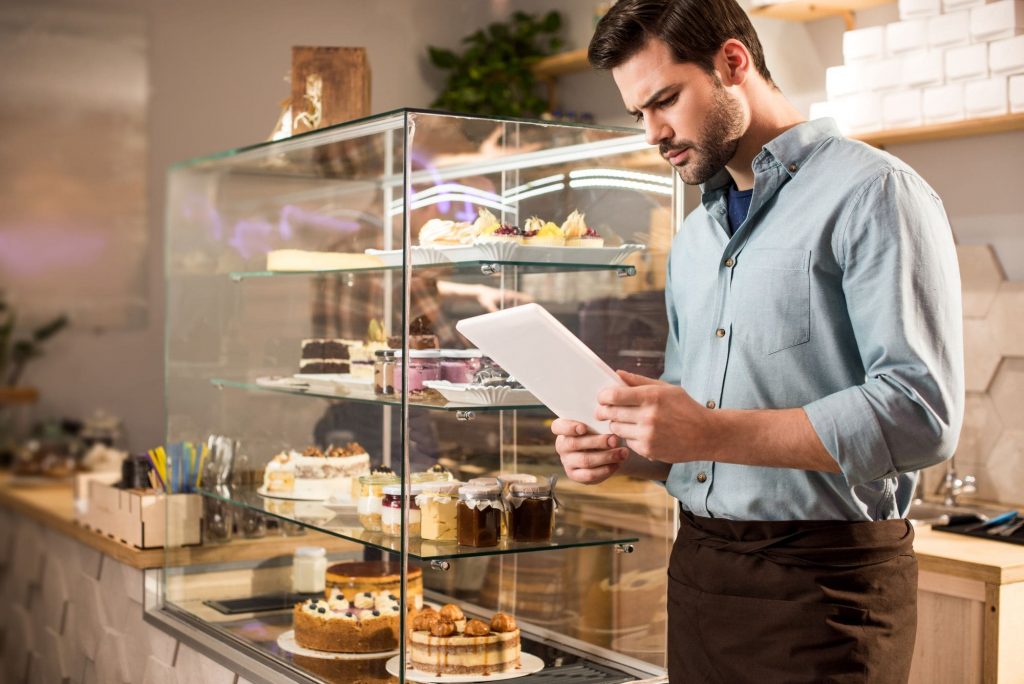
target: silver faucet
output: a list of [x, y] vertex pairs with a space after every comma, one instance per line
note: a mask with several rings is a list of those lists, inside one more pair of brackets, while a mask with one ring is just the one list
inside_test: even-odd
[[943, 505], [948, 506], [953, 506], [957, 505], [957, 500], [959, 496], [972, 494], [976, 492], [976, 478], [972, 475], [968, 475], [958, 476], [954, 461], [952, 457], [947, 463], [946, 473], [935, 493], [943, 496]]

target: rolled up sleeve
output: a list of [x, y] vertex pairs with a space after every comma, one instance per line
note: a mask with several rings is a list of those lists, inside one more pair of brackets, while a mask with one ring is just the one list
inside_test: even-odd
[[842, 286], [865, 375], [865, 383], [830, 394], [803, 407], [815, 431], [852, 486], [942, 463], [954, 453], [962, 424], [964, 407], [963, 332], [960, 279], [952, 233], [940, 199], [918, 176], [896, 169], [887, 169], [862, 187], [833, 240], [833, 249], [843, 271]]

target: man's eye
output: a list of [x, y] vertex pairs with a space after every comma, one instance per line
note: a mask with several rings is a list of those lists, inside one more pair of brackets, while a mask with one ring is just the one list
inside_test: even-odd
[[643, 119], [643, 113], [638, 111], [634, 115], [635, 121], [636, 123], [640, 123]]
[[659, 102], [657, 105], [660, 108], [664, 108], [670, 106], [676, 102], [678, 98], [678, 93], [666, 99]]

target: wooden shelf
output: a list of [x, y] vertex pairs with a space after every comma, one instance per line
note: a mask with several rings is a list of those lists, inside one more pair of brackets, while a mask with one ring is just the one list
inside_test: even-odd
[[1024, 112], [999, 116], [980, 118], [942, 124], [851, 135], [850, 137], [877, 147], [883, 147], [891, 145], [913, 143], [1024, 130]]
[[532, 70], [536, 78], [543, 80], [551, 80], [561, 75], [583, 71], [590, 68], [587, 59], [587, 51], [585, 48], [557, 54], [543, 59], [534, 64]]
[[805, 22], [812, 21], [833, 16], [846, 17], [848, 28], [852, 28], [852, 16], [856, 12], [885, 4], [891, 4], [893, 0], [818, 0], [814, 2], [795, 1], [791, 2], [780, 2], [751, 8], [749, 12], [750, 16]]

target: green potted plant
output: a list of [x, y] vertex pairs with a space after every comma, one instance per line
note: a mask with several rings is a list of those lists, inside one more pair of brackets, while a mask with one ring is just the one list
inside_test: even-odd
[[42, 356], [45, 343], [68, 325], [67, 316], [60, 315], [23, 335], [16, 334], [17, 313], [8, 302], [4, 292], [0, 290], [0, 406], [8, 404], [30, 403], [36, 400], [37, 393], [33, 388], [18, 386], [28, 362]]
[[537, 61], [556, 52], [563, 43], [557, 35], [562, 25], [560, 12], [550, 11], [542, 17], [516, 11], [508, 22], [496, 22], [467, 36], [462, 42], [468, 47], [461, 55], [444, 48], [428, 46], [430, 61], [436, 67], [449, 73], [445, 88], [431, 106], [458, 113], [505, 116], [536, 116], [545, 111], [546, 101], [537, 92], [538, 82], [531, 69]]

